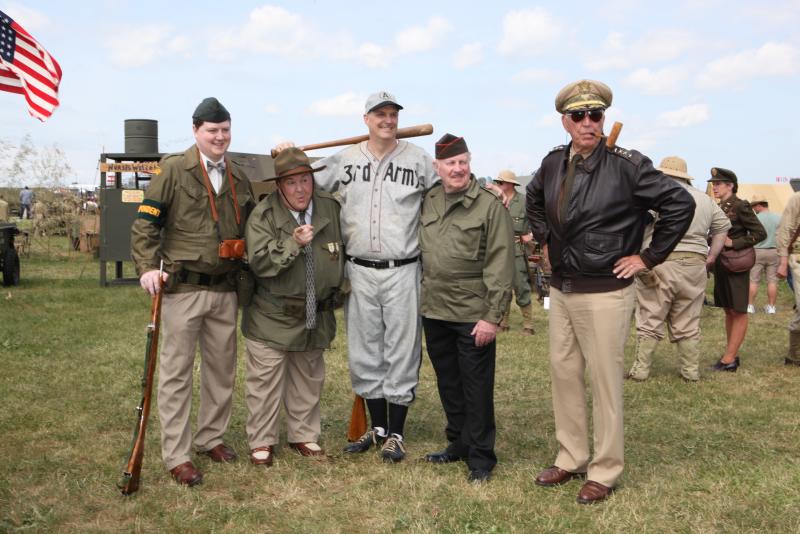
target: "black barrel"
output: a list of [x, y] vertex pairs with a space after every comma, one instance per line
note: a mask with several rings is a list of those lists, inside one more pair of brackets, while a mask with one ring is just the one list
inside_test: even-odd
[[125, 154], [158, 154], [158, 121], [149, 119], [128, 119], [124, 121], [125, 145]]

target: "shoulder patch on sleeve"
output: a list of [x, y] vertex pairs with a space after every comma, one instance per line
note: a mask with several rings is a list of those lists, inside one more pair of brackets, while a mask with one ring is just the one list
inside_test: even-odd
[[137, 213], [137, 217], [156, 224], [159, 225], [163, 225], [163, 222], [165, 213], [160, 202], [150, 199], [145, 198], [138, 208]]

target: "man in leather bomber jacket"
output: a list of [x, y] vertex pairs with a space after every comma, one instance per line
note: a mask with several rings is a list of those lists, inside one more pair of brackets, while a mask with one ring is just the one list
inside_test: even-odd
[[[623, 470], [623, 359], [636, 295], [632, 284], [635, 273], [663, 262], [689, 227], [696, 205], [687, 191], [655, 169], [649, 159], [637, 151], [607, 146], [602, 135], [605, 109], [611, 105], [612, 90], [600, 82], [583, 80], [565, 86], [556, 98], [556, 110], [562, 114], [562, 124], [573, 140], [568, 145], [557, 147], [546, 156], [527, 189], [526, 211], [535, 239], [542, 244], [551, 265], [550, 360], [555, 425], [559, 451], [553, 466], [543, 471], [536, 479], [537, 485], [556, 486], [585, 473], [588, 479], [578, 494], [578, 503], [587, 504], [603, 500], [612, 492]], [[584, 390], [584, 369], [588, 366], [593, 398], [594, 458], [590, 459], [586, 400]], [[650, 246], [640, 252], [649, 209], [660, 214]]]

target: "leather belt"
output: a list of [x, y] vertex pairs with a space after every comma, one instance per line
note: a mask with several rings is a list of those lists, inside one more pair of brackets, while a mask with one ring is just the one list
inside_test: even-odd
[[705, 260], [707, 258], [703, 254], [695, 252], [683, 251], [675, 252], [670, 253], [666, 259], [666, 261], [675, 260], [694, 258]]
[[419, 257], [420, 256], [416, 256], [412, 258], [396, 260], [370, 260], [353, 257], [348, 258], [354, 263], [361, 266], [378, 269], [384, 269], [397, 267], [408, 264], [417, 262]]
[[213, 275], [186, 270], [184, 269], [177, 273], [177, 280], [181, 283], [203, 286], [216, 286], [228, 281], [229, 275], [227, 274]]

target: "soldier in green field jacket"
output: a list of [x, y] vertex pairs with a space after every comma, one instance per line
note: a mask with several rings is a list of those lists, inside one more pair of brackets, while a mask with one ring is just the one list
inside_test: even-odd
[[[236, 327], [238, 308], [235, 279], [242, 260], [221, 249], [222, 240], [242, 240], [246, 218], [253, 203], [249, 182], [240, 168], [226, 156], [231, 139], [230, 114], [216, 98], [206, 98], [193, 113], [193, 130], [196, 144], [183, 153], [165, 156], [159, 164], [161, 171], [151, 181], [132, 227], [131, 252], [143, 288], [152, 295], [158, 290], [160, 260], [164, 261], [166, 290], [162, 300], [163, 332], [159, 360], [158, 404], [163, 462], [178, 484], [193, 486], [202, 481], [202, 475], [191, 462], [191, 445], [218, 463], [236, 459], [235, 452], [222, 441], [230, 419], [237, 356]], [[194, 360], [199, 341], [202, 362], [197, 431], [192, 439], [190, 419]]]
[[463, 138], [447, 134], [437, 142], [435, 167], [442, 182], [428, 191], [423, 202], [419, 233], [423, 269], [421, 307], [427, 349], [436, 374], [439, 393], [447, 419], [446, 436], [450, 443], [445, 450], [428, 454], [425, 458], [432, 463], [445, 463], [465, 460], [469, 469], [468, 481], [480, 483], [488, 480], [497, 460], [494, 452], [495, 428], [493, 401], [496, 331], [510, 300], [514, 266], [514, 250], [512, 222], [507, 210], [494, 194], [480, 187], [470, 171], [470, 154]]
[[246, 235], [250, 268], [256, 279], [256, 290], [251, 303], [244, 308], [242, 327], [247, 349], [246, 385], [248, 414], [247, 427], [251, 463], [270, 467], [273, 460], [273, 448], [278, 442], [278, 414], [282, 403], [286, 411], [289, 445], [304, 456], [322, 455], [324, 451], [318, 444], [320, 433], [320, 403], [325, 371], [323, 350], [328, 348], [336, 333], [334, 307], [341, 299], [345, 257], [340, 227], [340, 206], [333, 196], [314, 188], [313, 173], [325, 167], [313, 169], [303, 151], [293, 147], [281, 151], [275, 160], [277, 189], [257, 205], [247, 224]]

